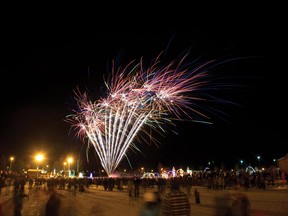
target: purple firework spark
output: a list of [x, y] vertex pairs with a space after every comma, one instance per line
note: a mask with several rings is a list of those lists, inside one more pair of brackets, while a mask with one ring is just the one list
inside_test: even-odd
[[190, 116], [191, 112], [208, 119], [198, 108], [197, 101], [206, 99], [196, 95], [198, 90], [209, 83], [207, 77], [207, 69], [215, 61], [210, 61], [194, 66], [192, 70], [190, 65], [184, 63], [187, 57], [187, 54], [179, 60], [175, 60], [162, 67], [159, 54], [147, 69], [144, 65], [142, 57], [139, 62], [132, 61], [124, 68], [116, 68], [113, 61], [111, 75], [105, 82], [107, 89], [107, 97], [99, 99], [95, 101], [91, 101], [86, 92], [82, 93], [78, 90], [74, 91], [77, 104], [77, 110], [73, 110], [73, 114], [67, 116], [67, 120], [76, 131], [76, 135], [83, 138], [88, 138], [89, 144], [93, 145], [104, 169], [108, 176], [114, 172], [130, 147], [139, 150], [135, 142], [140, 130], [148, 134], [147, 128], [152, 129], [158, 132], [165, 131], [162, 127], [163, 123], [167, 122], [171, 123], [173, 119], [181, 119], [183, 116], [190, 119], [194, 119]]

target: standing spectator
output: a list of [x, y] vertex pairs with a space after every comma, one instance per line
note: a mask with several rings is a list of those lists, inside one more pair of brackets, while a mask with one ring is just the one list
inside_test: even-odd
[[137, 176], [134, 180], [133, 184], [134, 188], [134, 197], [137, 198], [139, 197], [140, 191], [140, 187], [141, 181]]
[[14, 193], [13, 201], [14, 205], [14, 214], [12, 215], [16, 216], [20, 216], [22, 215], [21, 211], [22, 212], [24, 197], [27, 197], [27, 195], [19, 191], [17, 191], [15, 192]]
[[241, 193], [236, 193], [234, 198], [236, 199], [233, 201], [231, 206], [226, 213], [225, 216], [249, 216], [250, 214], [250, 204], [249, 200], [247, 196]]
[[286, 175], [285, 170], [282, 170], [281, 176], [283, 185], [287, 184], [286, 183]]
[[133, 182], [131, 178], [129, 178], [128, 181], [127, 185], [128, 193], [129, 197], [132, 197], [133, 191]]
[[49, 198], [46, 204], [46, 210], [45, 208], [46, 214], [46, 216], [59, 216], [60, 214], [61, 200], [59, 196], [55, 191], [53, 187], [51, 189], [51, 193]]
[[1, 177], [0, 175], [0, 194], [1, 196], [2, 187], [6, 186], [5, 185], [5, 181], [4, 177]]
[[180, 186], [178, 181], [177, 179], [173, 179], [170, 184], [171, 190], [169, 193], [167, 193], [163, 200], [162, 209], [162, 215], [165, 216], [190, 216], [190, 205], [189, 201], [188, 196], [187, 194], [180, 190]]
[[196, 204], [200, 204], [200, 193], [197, 189], [196, 187], [194, 191], [195, 202]]
[[3, 216], [2, 205], [1, 199], [0, 201], [0, 216]]
[[142, 207], [140, 209], [139, 216], [159, 216], [161, 212], [161, 200], [159, 194], [156, 192], [145, 192], [144, 195], [144, 203]]
[[25, 178], [22, 176], [17, 176], [14, 182], [13, 200], [14, 208], [14, 216], [21, 216], [22, 209], [23, 207], [24, 197], [28, 197], [28, 195], [24, 194], [24, 192]]
[[192, 195], [191, 191], [193, 182], [193, 180], [192, 176], [188, 175], [186, 176], [185, 177], [185, 182], [186, 188], [186, 192], [188, 196]]

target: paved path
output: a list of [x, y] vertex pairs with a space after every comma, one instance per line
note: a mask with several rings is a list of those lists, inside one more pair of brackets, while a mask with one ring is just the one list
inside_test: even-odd
[[[122, 216], [137, 216], [139, 210], [143, 203], [143, 197], [144, 191], [142, 188], [138, 199], [128, 197], [127, 191], [121, 192], [115, 190], [113, 191], [104, 191], [102, 187], [97, 188], [93, 186], [84, 192], [78, 192], [77, 190], [76, 197], [71, 191], [65, 190], [57, 190], [61, 197], [62, 204], [61, 211], [61, 215], [66, 216], [95, 216], [109, 216], [113, 215]], [[286, 189], [277, 190], [267, 188], [267, 190], [251, 189], [245, 191], [241, 189], [237, 191], [246, 194], [251, 203], [251, 216], [288, 216], [288, 190]], [[200, 193], [201, 199], [201, 205], [196, 205], [194, 201], [194, 197], [190, 195], [191, 209], [192, 209], [191, 216], [195, 215], [208, 216], [218, 216], [223, 215], [231, 203], [231, 195], [236, 192], [233, 190], [213, 190], [201, 187], [197, 187]], [[43, 189], [32, 189], [28, 197], [24, 199], [24, 204], [22, 212], [22, 216], [45, 216], [45, 205], [49, 197], [49, 195], [47, 191]], [[1, 193], [0, 198], [3, 205], [4, 216], [13, 216], [13, 212], [12, 193], [6, 194]], [[156, 191], [156, 188], [148, 189]], [[27, 187], [24, 192], [28, 193]]]

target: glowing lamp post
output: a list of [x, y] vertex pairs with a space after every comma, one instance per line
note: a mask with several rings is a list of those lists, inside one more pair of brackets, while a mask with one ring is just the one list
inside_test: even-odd
[[41, 154], [37, 154], [35, 158], [37, 163], [37, 177], [38, 179], [38, 174], [39, 164], [44, 160], [44, 156]]
[[69, 157], [67, 161], [68, 161], [69, 177], [71, 176], [71, 163], [73, 163], [73, 158], [71, 157]]
[[12, 170], [12, 166], [14, 159], [14, 157], [10, 157], [10, 168], [9, 166], [10, 174]]
[[63, 172], [65, 176], [66, 167], [67, 163], [65, 162], [63, 162], [63, 168], [64, 172]]
[[259, 167], [260, 165], [260, 161], [261, 157], [259, 156], [257, 156], [258, 162]]

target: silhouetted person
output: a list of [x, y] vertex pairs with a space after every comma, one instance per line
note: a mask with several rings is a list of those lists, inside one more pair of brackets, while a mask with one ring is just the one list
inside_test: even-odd
[[141, 182], [140, 178], [136, 177], [134, 180], [133, 184], [134, 188], [134, 197], [139, 197], [140, 191], [140, 186]]
[[155, 192], [145, 192], [144, 195], [144, 203], [142, 207], [141, 207], [139, 212], [139, 216], [159, 216], [161, 212], [161, 200], [159, 194]]
[[180, 190], [180, 186], [178, 180], [174, 179], [173, 179], [170, 184], [171, 190], [169, 193], [167, 193], [163, 200], [162, 209], [162, 216], [190, 216], [190, 205], [189, 201], [188, 196], [187, 194]]
[[24, 192], [25, 178], [22, 176], [17, 176], [14, 182], [13, 200], [14, 208], [14, 216], [21, 216], [21, 212], [23, 207], [23, 201], [24, 197], [26, 197], [29, 195], [24, 194]]
[[236, 198], [233, 202], [231, 206], [226, 213], [226, 215], [224, 216], [249, 216], [250, 214], [250, 204], [249, 200], [247, 196], [241, 193], [237, 193], [235, 197]]
[[3, 216], [2, 205], [1, 199], [0, 201], [0, 216]]
[[131, 178], [129, 178], [128, 181], [127, 186], [129, 198], [130, 197], [134, 196], [133, 195], [133, 189], [134, 185], [133, 187], [133, 182]]
[[15, 192], [14, 193], [13, 201], [14, 205], [14, 214], [12, 215], [17, 216], [21, 216], [21, 212], [23, 207], [23, 201], [24, 197], [27, 197], [27, 195], [25, 195], [25, 194], [18, 191], [17, 193], [17, 191]]
[[195, 202], [196, 204], [200, 204], [200, 193], [197, 189], [196, 187], [194, 191]]
[[61, 204], [61, 200], [59, 196], [52, 188], [52, 190], [51, 194], [46, 204], [46, 210], [45, 208], [46, 216], [59, 216]]

